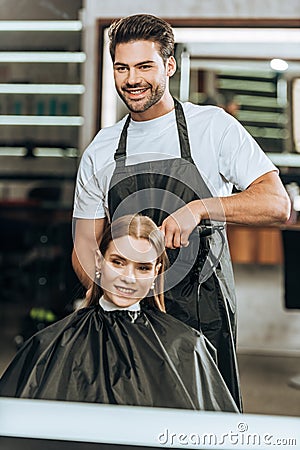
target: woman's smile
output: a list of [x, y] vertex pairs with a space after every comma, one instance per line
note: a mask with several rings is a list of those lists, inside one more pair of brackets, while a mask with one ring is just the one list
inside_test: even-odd
[[134, 295], [137, 290], [135, 289], [125, 287], [121, 286], [116, 286], [115, 284], [115, 287], [116, 291], [117, 291], [126, 296], [130, 296]]

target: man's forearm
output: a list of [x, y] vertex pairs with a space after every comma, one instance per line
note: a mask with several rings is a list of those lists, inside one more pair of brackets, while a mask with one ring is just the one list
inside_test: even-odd
[[95, 272], [95, 256], [99, 246], [106, 223], [106, 218], [101, 219], [76, 219], [75, 225], [74, 246], [72, 254], [72, 264], [75, 272], [82, 284], [87, 288], [91, 287], [94, 280]]
[[[276, 180], [277, 175], [270, 173], [259, 181], [259, 179], [245, 191], [227, 197], [217, 198], [210, 198], [198, 201], [198, 205], [192, 205], [193, 201], [189, 206], [196, 209], [200, 221], [206, 219], [218, 220], [230, 223], [246, 224], [251, 225], [270, 225], [282, 223], [288, 219], [290, 211], [290, 202], [287, 194], [279, 179]], [[271, 184], [268, 181], [272, 180]]]
[[162, 224], [161, 229], [165, 236], [166, 247], [171, 248], [175, 248], [188, 245], [190, 235], [192, 231], [202, 220], [207, 219], [225, 222], [252, 225], [268, 225], [282, 223], [288, 219], [290, 212], [290, 202], [287, 194], [276, 172], [270, 172], [257, 179], [243, 192], [226, 197], [215, 197], [193, 201], [173, 213], [164, 220]]
[[84, 269], [78, 258], [76, 251], [73, 248], [72, 257], [72, 262], [73, 268], [79, 280], [84, 287], [88, 289], [90, 288], [93, 282], [92, 278], [88, 275], [87, 271], [85, 270]]

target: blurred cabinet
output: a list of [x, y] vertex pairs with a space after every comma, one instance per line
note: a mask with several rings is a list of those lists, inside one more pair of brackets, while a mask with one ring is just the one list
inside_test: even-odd
[[259, 264], [274, 265], [283, 263], [283, 247], [281, 231], [279, 228], [273, 227], [249, 227], [231, 224], [227, 226], [227, 231], [231, 255], [233, 263], [250, 264]]

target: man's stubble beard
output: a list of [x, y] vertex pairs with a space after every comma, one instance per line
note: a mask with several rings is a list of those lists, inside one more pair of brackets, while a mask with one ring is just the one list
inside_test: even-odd
[[[139, 101], [129, 100], [127, 98], [122, 92], [122, 90], [117, 88], [118, 95], [125, 104], [130, 111], [133, 112], [138, 113], [142, 113], [146, 111], [151, 107], [160, 101], [160, 100], [164, 94], [166, 89], [166, 84], [165, 80], [159, 84], [153, 92], [152, 87], [150, 91], [151, 93], [150, 98], [147, 99], [146, 102], [139, 105]], [[137, 87], [139, 86], [135, 86], [133, 87]]]

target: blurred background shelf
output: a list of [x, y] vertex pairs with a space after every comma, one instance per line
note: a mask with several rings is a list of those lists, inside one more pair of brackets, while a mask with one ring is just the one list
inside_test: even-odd
[[56, 142], [65, 147], [78, 148], [79, 128], [84, 124], [84, 120], [80, 113], [81, 96], [85, 93], [85, 88], [81, 81], [82, 77], [81, 68], [86, 59], [85, 53], [81, 50], [82, 38], [82, 23], [78, 18], [81, 2], [75, 1], [70, 4], [68, 14], [73, 19], [59, 20], [50, 20], [45, 13], [45, 20], [0, 20], [0, 116], [1, 146], [10, 147], [10, 143], [17, 140], [21, 143], [30, 141], [34, 142], [47, 139], [49, 149]]

